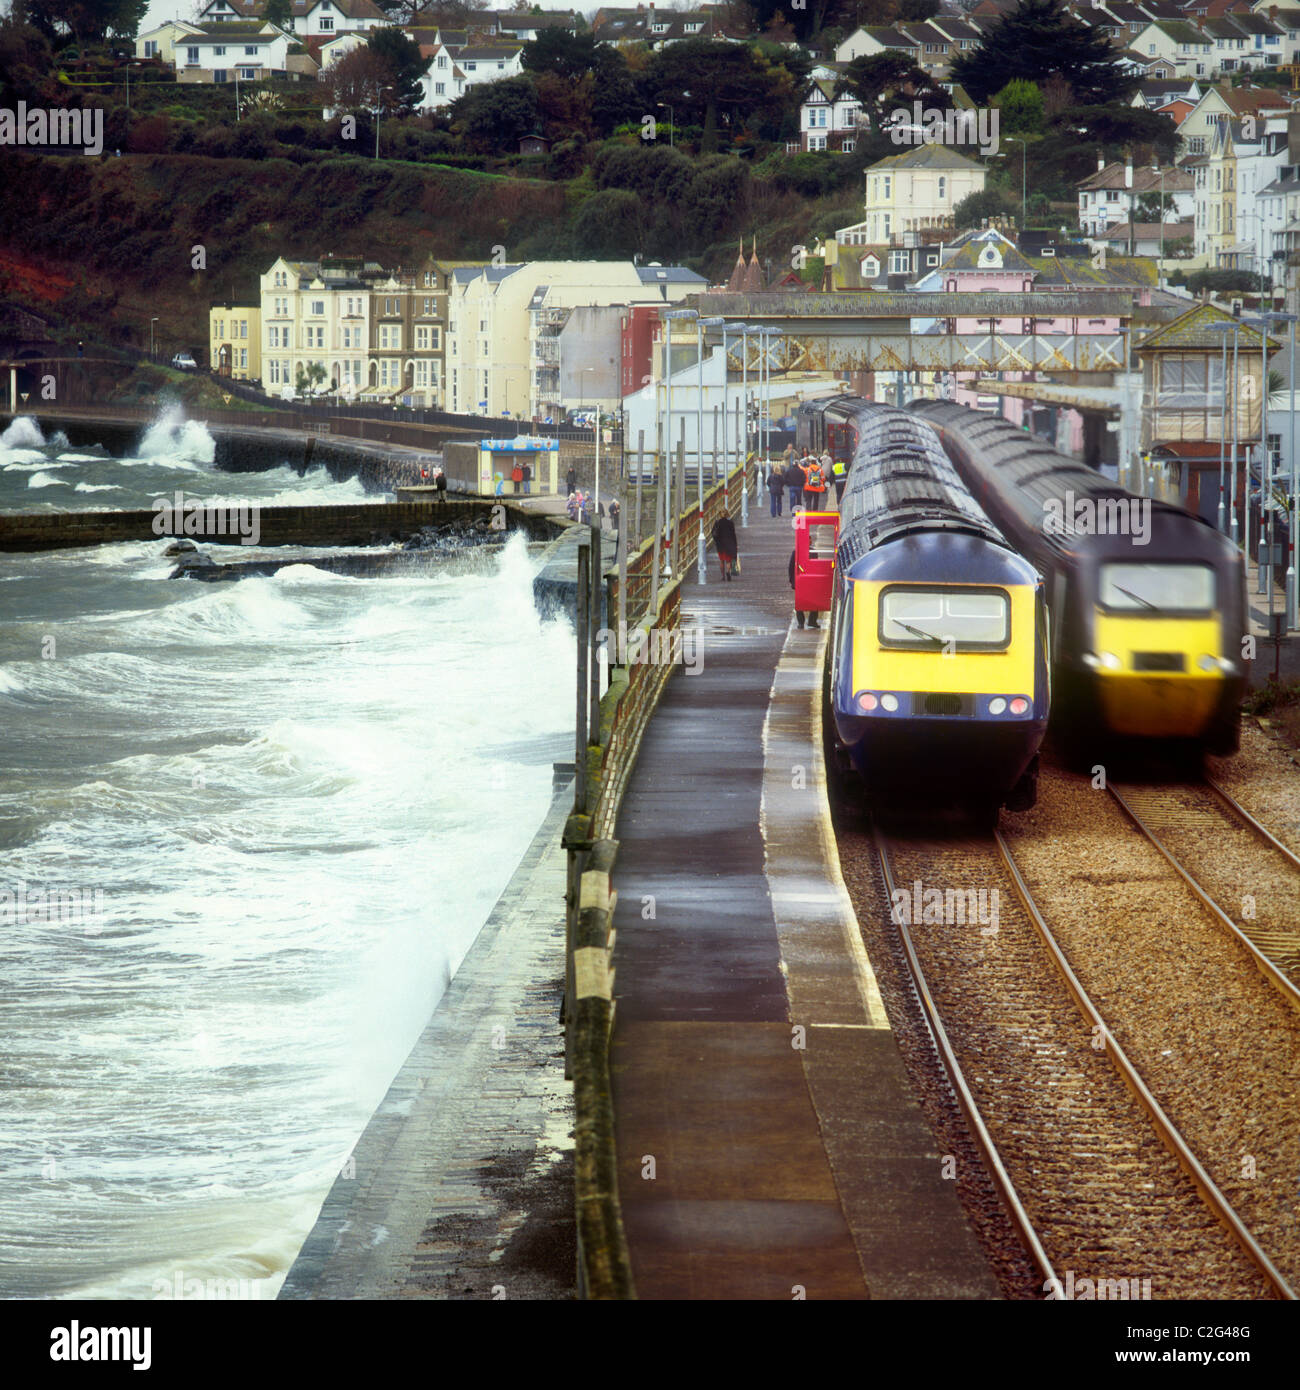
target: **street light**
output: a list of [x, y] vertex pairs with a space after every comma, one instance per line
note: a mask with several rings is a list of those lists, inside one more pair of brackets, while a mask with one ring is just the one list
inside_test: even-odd
[[[671, 424], [672, 420], [671, 403], [672, 381], [671, 350], [671, 321], [665, 331], [665, 363], [667, 402], [667, 432], [665, 442], [665, 452], [671, 460], [672, 454]], [[680, 556], [680, 516], [672, 515], [672, 547], [671, 566], [673, 574], [677, 575]], [[693, 309], [668, 310], [664, 315], [665, 320], [698, 319], [698, 311]], [[670, 485], [667, 495], [668, 507], [673, 507], [673, 491]], [[684, 471], [685, 461], [683, 449], [682, 467]], [[667, 507], [664, 515], [670, 515]]]
[[[1217, 528], [1222, 533], [1225, 528], [1225, 508], [1224, 495], [1226, 452], [1227, 395], [1227, 334], [1237, 334], [1239, 326], [1236, 320], [1215, 322], [1209, 326], [1210, 331], [1222, 335], [1221, 392], [1219, 471], [1219, 483], [1217, 517]], [[1234, 458], [1234, 485], [1235, 481], [1235, 462]]]
[[[723, 322], [723, 357], [724, 361], [723, 404], [723, 450], [724, 476], [729, 470], [729, 458], [727, 424], [729, 400], [729, 371], [727, 355], [727, 339], [729, 334], [742, 334], [742, 364], [745, 368], [745, 336], [747, 332], [747, 325], [737, 322], [728, 323]], [[742, 441], [738, 441], [740, 448], [740, 460], [742, 483], [741, 517], [742, 528], [747, 527], [748, 521], [747, 490], [744, 485], [746, 457]]]
[[158, 321], [159, 316], [153, 316], [150, 320], [150, 356], [151, 362], [155, 357], [155, 342], [154, 329], [153, 325]]
[[672, 104], [664, 102], [656, 102], [656, 109], [667, 109], [669, 113], [670, 129], [670, 148], [674, 147], [675, 124]]
[[1007, 137], [1007, 143], [1020, 143], [1022, 147], [1022, 207], [1021, 230], [1023, 235], [1027, 218], [1027, 193], [1026, 170], [1026, 149], [1027, 143], [1025, 139], [1020, 137]]
[[697, 558], [698, 580], [701, 585], [707, 582], [706, 548], [704, 534], [703, 426], [703, 408], [704, 390], [703, 357], [704, 345], [703, 332], [706, 327], [717, 327], [725, 324], [725, 318], [718, 316], [707, 318], [699, 317], [697, 312], [697, 479], [698, 535]]

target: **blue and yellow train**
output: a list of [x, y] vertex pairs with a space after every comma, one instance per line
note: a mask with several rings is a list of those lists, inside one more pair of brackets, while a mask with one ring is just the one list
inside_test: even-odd
[[841, 396], [804, 404], [800, 425], [820, 406], [834, 411], [830, 422], [851, 432], [854, 449], [841, 507], [825, 690], [829, 751], [843, 771], [851, 763], [874, 799], [920, 801], [936, 809], [965, 808], [983, 816], [1002, 806], [1026, 810], [1037, 797], [1037, 757], [1049, 714], [1047, 627], [1042, 588], [1033, 566], [1017, 554], [971, 497], [931, 429], [906, 411]]
[[1044, 577], [1050, 614], [1053, 660], [1053, 724], [1073, 757], [1088, 762], [1117, 746], [1139, 742], [1194, 753], [1233, 754], [1239, 743], [1239, 708], [1246, 684], [1247, 601], [1242, 557], [1230, 540], [1199, 518], [1166, 503], [1130, 494], [1102, 475], [1003, 420], [943, 402], [913, 402], [911, 411], [936, 431], [963, 480], [995, 524]]

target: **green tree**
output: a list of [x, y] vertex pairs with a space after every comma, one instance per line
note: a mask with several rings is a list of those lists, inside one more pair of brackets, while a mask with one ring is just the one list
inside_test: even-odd
[[515, 149], [519, 139], [537, 128], [540, 118], [536, 89], [528, 76], [521, 76], [471, 87], [450, 106], [453, 129], [459, 131], [470, 146], [485, 154]]
[[1070, 83], [1077, 103], [1097, 106], [1131, 97], [1138, 80], [1117, 68], [1109, 41], [1099, 29], [1090, 28], [1065, 10], [1064, 0], [1020, 0], [1018, 7], [993, 25], [976, 48], [959, 54], [950, 67], [950, 80], [963, 86], [975, 102], [986, 102], [1015, 77], [1040, 84], [1056, 73]]
[[979, 228], [983, 221], [1009, 215], [1013, 204], [1007, 193], [1001, 189], [986, 189], [969, 195], [957, 204], [953, 212], [955, 226], [959, 229]]
[[414, 110], [420, 103], [422, 96], [421, 78], [427, 70], [430, 61], [421, 56], [418, 44], [395, 26], [372, 29], [367, 38], [367, 44], [371, 52], [390, 69], [392, 75], [393, 109], [401, 111]]
[[1044, 125], [1043, 95], [1037, 84], [1017, 77], [1004, 86], [992, 98], [992, 104], [1000, 113], [1000, 128], [1003, 133], [1041, 133]]
[[261, 16], [263, 21], [271, 23], [288, 32], [293, 18], [293, 11], [292, 0], [266, 0]]
[[647, 229], [647, 217], [641, 200], [635, 193], [622, 189], [604, 189], [593, 194], [582, 203], [574, 220], [573, 229], [575, 249], [579, 255], [594, 258], [628, 258], [644, 252]]
[[569, 79], [576, 79], [597, 66], [598, 45], [590, 34], [578, 35], [558, 27], [543, 29], [535, 39], [525, 44], [522, 50], [522, 65], [526, 71], [548, 71]]
[[774, 103], [789, 103], [795, 96], [788, 71], [773, 66], [744, 45], [693, 39], [671, 44], [650, 57], [642, 83], [642, 94], [647, 100], [646, 111], [655, 113], [659, 102], [672, 105], [674, 122], [680, 127], [689, 124], [703, 125], [710, 107], [730, 124], [741, 125], [757, 110]]
[[855, 58], [844, 68], [839, 85], [859, 100], [875, 128], [901, 100], [910, 101], [919, 96], [930, 106], [946, 109], [952, 105], [948, 92], [935, 86], [930, 76], [901, 53], [887, 50], [881, 53]]
[[900, 0], [898, 15], [898, 19], [903, 22], [920, 22], [931, 18], [937, 15], [940, 9], [940, 0]]
[[103, 41], [109, 34], [119, 37], [134, 37], [148, 7], [148, 0], [27, 0], [26, 15], [28, 21], [55, 44], [70, 38], [79, 48], [86, 43]]

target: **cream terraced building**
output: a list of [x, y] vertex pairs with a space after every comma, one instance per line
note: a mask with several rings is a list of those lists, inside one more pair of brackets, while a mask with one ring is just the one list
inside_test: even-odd
[[211, 370], [220, 375], [244, 381], [261, 379], [261, 304], [253, 303], [241, 304], [226, 302], [210, 306], [209, 359]]
[[[544, 417], [558, 406], [585, 403], [614, 409], [619, 402], [618, 375], [620, 356], [616, 319], [611, 317], [607, 341], [565, 344], [564, 329], [575, 310], [651, 304], [673, 306], [708, 287], [704, 278], [680, 266], [639, 266], [630, 261], [555, 261], [454, 268], [449, 283], [446, 400], [451, 412], [523, 418]], [[608, 391], [597, 385], [602, 380], [615, 383]]]

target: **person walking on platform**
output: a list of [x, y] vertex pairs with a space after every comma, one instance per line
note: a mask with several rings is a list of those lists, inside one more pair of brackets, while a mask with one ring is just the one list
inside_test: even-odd
[[770, 465], [768, 473], [767, 484], [770, 496], [770, 513], [773, 518], [778, 518], [782, 516], [782, 506], [786, 484], [784, 471], [774, 465]]
[[[811, 610], [807, 612], [796, 610], [797, 625], [801, 630], [804, 626], [806, 617], [808, 626], [815, 629], [819, 627], [817, 610]], [[789, 562], [789, 581], [791, 589], [795, 589], [796, 562], [797, 551], [792, 550]]]
[[576, 469], [571, 463], [566, 474], [566, 487], [568, 496], [572, 496], [577, 489], [577, 484]]
[[734, 523], [725, 512], [714, 524], [712, 530], [712, 537], [719, 560], [724, 581], [729, 580], [737, 567], [738, 546]]
[[531, 494], [531, 489], [532, 469], [530, 464], [526, 459], [522, 465], [522, 472], [523, 490], [525, 494]]
[[825, 486], [822, 501], [822, 505], [824, 510], [833, 479], [833, 460], [829, 448], [825, 448], [820, 458], [823, 482]]
[[799, 460], [792, 458], [786, 474], [786, 483], [789, 495], [789, 505], [792, 513], [801, 503], [805, 481], [805, 476], [803, 468]]
[[843, 459], [835, 459], [832, 465], [832, 473], [836, 495], [837, 510], [839, 509], [847, 479], [847, 465]]
[[807, 465], [803, 498], [805, 509], [811, 511], [821, 511], [823, 507], [828, 485], [826, 473], [823, 468], [822, 460], [816, 456], [812, 456]]
[[616, 497], [609, 502], [609, 516], [612, 528], [616, 531], [619, 529], [619, 523], [621, 512], [621, 505]]
[[440, 466], [435, 468], [434, 477], [434, 481], [437, 492], [438, 501], [442, 502], [446, 500], [447, 484], [447, 480], [445, 470]]

